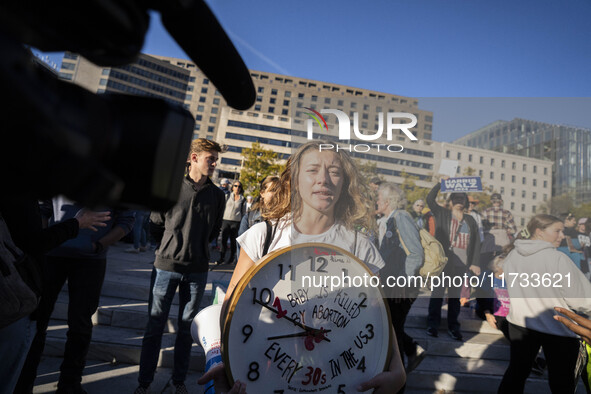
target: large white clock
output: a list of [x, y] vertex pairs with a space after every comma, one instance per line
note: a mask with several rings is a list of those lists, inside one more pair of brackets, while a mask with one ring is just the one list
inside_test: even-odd
[[391, 325], [389, 311], [377, 281], [364, 263], [347, 251], [329, 244], [307, 243], [288, 247], [272, 252], [245, 274], [237, 286], [230, 300], [222, 335], [222, 355], [231, 384], [237, 379], [247, 383], [248, 393], [357, 393], [356, 386], [385, 370], [390, 357]]

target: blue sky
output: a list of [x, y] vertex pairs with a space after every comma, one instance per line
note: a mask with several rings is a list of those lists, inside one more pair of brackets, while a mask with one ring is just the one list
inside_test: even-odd
[[[434, 140], [449, 141], [497, 119], [509, 120], [516, 116], [548, 122], [575, 125], [591, 128], [591, 117], [585, 108], [590, 108], [591, 82], [589, 75], [591, 60], [591, 0], [536, 1], [426, 0], [319, 0], [207, 0], [250, 69], [280, 73], [419, 98], [419, 108], [434, 111]], [[150, 30], [146, 38], [144, 53], [187, 58], [160, 24], [158, 14], [153, 14]], [[506, 97], [539, 98], [535, 100], [507, 100]], [[541, 99], [561, 96], [561, 100]]]

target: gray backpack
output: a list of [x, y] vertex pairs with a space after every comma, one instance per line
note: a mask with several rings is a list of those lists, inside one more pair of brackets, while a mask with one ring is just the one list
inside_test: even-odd
[[32, 313], [36, 308], [39, 300], [37, 295], [25, 281], [19, 272], [25, 266], [31, 263], [29, 257], [18, 248], [16, 246], [12, 240], [10, 233], [2, 216], [0, 214], [0, 328], [7, 326]]

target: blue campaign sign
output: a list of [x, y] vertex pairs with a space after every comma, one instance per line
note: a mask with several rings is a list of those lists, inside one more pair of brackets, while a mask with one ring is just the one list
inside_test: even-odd
[[441, 192], [482, 192], [482, 183], [480, 177], [457, 177], [455, 178], [451, 178], [441, 181]]

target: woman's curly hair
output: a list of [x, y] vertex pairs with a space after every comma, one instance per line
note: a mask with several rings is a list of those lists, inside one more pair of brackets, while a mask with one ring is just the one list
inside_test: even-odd
[[[348, 228], [360, 227], [365, 228], [372, 227], [372, 212], [364, 195], [368, 195], [367, 188], [358, 171], [355, 163], [345, 151], [332, 151], [340, 160], [344, 176], [342, 189], [334, 210], [336, 220], [342, 223]], [[289, 214], [295, 222], [303, 212], [302, 200], [298, 188], [298, 180], [302, 156], [312, 150], [319, 152], [321, 144], [329, 144], [329, 142], [320, 140], [314, 140], [300, 146], [288, 161], [285, 169], [280, 176], [279, 186], [273, 199], [268, 205], [264, 217], [268, 219], [279, 219]]]

